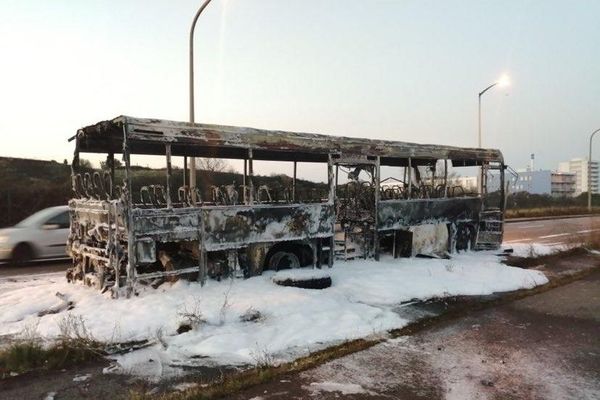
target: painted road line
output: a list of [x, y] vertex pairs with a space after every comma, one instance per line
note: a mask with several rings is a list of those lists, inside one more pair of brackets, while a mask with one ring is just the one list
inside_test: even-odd
[[520, 226], [516, 227], [519, 229], [523, 229], [538, 228], [546, 226], [543, 224], [539, 224], [537, 225], [532, 225]]
[[510, 244], [521, 243], [529, 241], [531, 241], [534, 239], [526, 238], [528, 239], [523, 239], [507, 241], [504, 241], [503, 244]]
[[560, 234], [555, 234], [551, 235], [539, 236], [538, 239], [543, 239], [559, 237], [573, 235], [573, 233], [562, 233]]
[[587, 229], [589, 230], [584, 230], [576, 232], [577, 234], [592, 233], [590, 232], [600, 231], [600, 229]]

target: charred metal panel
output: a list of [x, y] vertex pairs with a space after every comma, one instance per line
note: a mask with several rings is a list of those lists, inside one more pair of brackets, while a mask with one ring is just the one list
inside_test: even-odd
[[155, 241], [149, 238], [145, 238], [136, 240], [136, 260], [140, 263], [152, 263], [156, 261], [156, 245]]
[[498, 249], [502, 243], [504, 227], [503, 214], [500, 210], [488, 210], [481, 212], [480, 217], [479, 228], [477, 234], [476, 249]]
[[199, 239], [199, 209], [195, 208], [183, 208], [179, 209], [133, 209], [133, 226], [131, 230], [136, 237], [151, 238], [157, 241], [167, 242], [197, 240]]
[[103, 225], [107, 226], [108, 222], [109, 203], [105, 201], [91, 200], [72, 200], [68, 203], [72, 212], [72, 217], [76, 217], [76, 222], [80, 224], [92, 225], [96, 226]]
[[[118, 201], [109, 201], [85, 199], [74, 199], [69, 202], [71, 221], [71, 225], [69, 241], [71, 243], [76, 241], [90, 245], [95, 244], [106, 243], [109, 239], [109, 218], [111, 218], [112, 229], [115, 229], [116, 237], [122, 239], [126, 239], [125, 220], [122, 209], [116, 205]], [[111, 209], [120, 211], [111, 213]]]
[[113, 285], [118, 288], [118, 278], [115, 277], [125, 254], [122, 244], [127, 242], [128, 234], [126, 227], [126, 212], [121, 201], [116, 200], [74, 199], [69, 202], [71, 222], [70, 232], [68, 242], [68, 250], [73, 260], [73, 266], [67, 272], [67, 280], [72, 281], [81, 281], [88, 285], [101, 289]]
[[291, 240], [300, 240], [308, 238], [327, 237], [333, 236], [333, 223], [335, 216], [333, 204], [322, 203], [318, 204], [308, 204], [277, 206], [236, 206], [202, 207], [202, 217], [204, 221], [204, 247], [209, 251], [243, 247], [251, 243], [286, 241]]
[[449, 232], [445, 223], [429, 223], [410, 227], [409, 230], [412, 234], [412, 246], [411, 257], [420, 254], [443, 256], [448, 252]]
[[392, 200], [380, 201], [378, 209], [378, 229], [382, 230], [405, 229], [410, 226], [422, 224], [430, 222], [453, 221], [469, 220], [474, 221], [478, 221], [480, 212], [482, 208], [482, 200], [476, 196], [472, 198], [453, 198], [431, 199], [397, 200]]

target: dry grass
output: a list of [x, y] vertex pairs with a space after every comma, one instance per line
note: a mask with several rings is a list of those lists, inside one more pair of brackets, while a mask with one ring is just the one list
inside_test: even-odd
[[587, 250], [581, 247], [573, 247], [566, 250], [555, 253], [540, 256], [536, 255], [524, 257], [514, 256], [507, 256], [505, 263], [508, 265], [523, 268], [534, 268], [543, 265], [547, 265], [566, 257], [582, 255], [588, 254]]
[[[512, 209], [506, 210], [505, 215], [506, 219], [519, 218], [531, 218], [555, 216], [574, 215], [581, 215], [590, 214], [587, 207], [577, 206], [571, 206], [569, 207], [544, 207], [534, 208]], [[600, 213], [600, 207], [593, 207], [591, 214], [596, 214]]]
[[89, 333], [82, 318], [69, 314], [59, 323], [60, 335], [57, 341], [50, 346], [44, 346], [44, 342], [37, 332], [36, 327], [27, 327], [14, 342], [0, 351], [0, 377], [8, 376], [12, 373], [23, 373], [35, 370], [53, 370], [63, 368], [67, 366], [100, 359], [105, 354], [104, 346], [93, 338]]
[[268, 362], [246, 371], [223, 376], [218, 380], [205, 387], [198, 387], [182, 392], [170, 393], [154, 396], [135, 390], [130, 391], [128, 400], [144, 400], [148, 399], [159, 400], [198, 400], [224, 398], [243, 389], [263, 383], [286, 374], [300, 372], [330, 360], [368, 348], [382, 341], [380, 339], [372, 340], [358, 339], [315, 352], [291, 362], [274, 365]]

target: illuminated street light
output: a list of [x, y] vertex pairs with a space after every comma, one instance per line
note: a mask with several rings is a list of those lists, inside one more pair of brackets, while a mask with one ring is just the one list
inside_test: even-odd
[[504, 74], [498, 79], [498, 81], [497, 82], [499, 87], [505, 87], [510, 85], [510, 78], [508, 75]]

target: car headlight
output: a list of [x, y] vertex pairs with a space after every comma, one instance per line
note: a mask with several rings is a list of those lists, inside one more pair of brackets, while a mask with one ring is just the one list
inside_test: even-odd
[[0, 236], [0, 244], [3, 243], [9, 242], [8, 241], [9, 237], [7, 236]]

